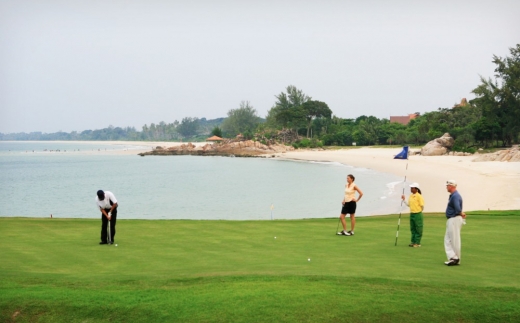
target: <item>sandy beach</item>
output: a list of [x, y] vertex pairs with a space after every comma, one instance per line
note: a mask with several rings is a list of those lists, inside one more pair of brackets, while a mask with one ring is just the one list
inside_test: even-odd
[[[463, 198], [465, 211], [484, 210], [501, 210], [520, 209], [520, 162], [473, 162], [474, 156], [410, 156], [408, 160], [397, 160], [392, 158], [400, 152], [402, 148], [359, 148], [351, 149], [316, 151], [297, 151], [277, 154], [277, 158], [284, 159], [337, 162], [348, 165], [372, 169], [381, 172], [389, 173], [406, 178], [407, 182], [415, 182], [419, 183], [426, 203], [425, 212], [444, 212], [449, 195], [446, 191], [445, 183], [449, 178], [458, 181], [458, 189]], [[405, 196], [410, 194], [409, 188], [405, 187]], [[363, 188], [363, 183], [358, 182], [359, 187]]]

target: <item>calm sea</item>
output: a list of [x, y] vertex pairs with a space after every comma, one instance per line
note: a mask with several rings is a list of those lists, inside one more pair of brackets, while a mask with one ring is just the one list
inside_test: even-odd
[[403, 179], [392, 175], [336, 163], [296, 162], [259, 158], [204, 157], [192, 156], [151, 156], [141, 157], [136, 154], [105, 154], [110, 151], [136, 149], [136, 146], [66, 142], [0, 142], [0, 216], [52, 217], [63, 218], [99, 218], [100, 214], [95, 205], [96, 190], [101, 189], [113, 192], [119, 202], [118, 219], [187, 219], [262, 220], [281, 219], [322, 218], [338, 217], [347, 174], [354, 173], [358, 186], [364, 191], [364, 197], [358, 205], [357, 216], [364, 216], [399, 212]]

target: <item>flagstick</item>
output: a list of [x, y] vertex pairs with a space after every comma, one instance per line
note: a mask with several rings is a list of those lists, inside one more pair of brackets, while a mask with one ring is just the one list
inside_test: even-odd
[[[404, 201], [405, 200], [401, 199], [401, 204], [399, 216], [397, 228], [395, 244], [394, 246], [397, 246], [398, 235], [399, 233], [400, 223], [402, 211], [402, 205]], [[404, 192], [406, 180], [406, 174], [405, 172], [405, 176], [403, 184], [403, 188], [402, 195], [404, 195]], [[407, 161], [406, 168], [406, 172], [408, 167], [408, 163]]]

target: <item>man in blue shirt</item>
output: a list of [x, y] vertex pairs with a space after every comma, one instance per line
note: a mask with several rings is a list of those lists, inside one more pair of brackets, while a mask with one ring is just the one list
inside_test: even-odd
[[444, 240], [445, 250], [448, 260], [444, 265], [451, 266], [459, 265], [461, 260], [461, 241], [460, 232], [466, 215], [463, 211], [463, 202], [461, 197], [457, 190], [457, 183], [453, 180], [448, 180], [446, 183], [446, 187], [450, 195], [446, 211], [447, 222], [446, 227], [446, 231]]

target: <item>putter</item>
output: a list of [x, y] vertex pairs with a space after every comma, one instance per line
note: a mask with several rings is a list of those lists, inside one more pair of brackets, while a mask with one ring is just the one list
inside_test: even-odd
[[339, 226], [340, 220], [341, 218], [339, 216], [338, 221], [337, 228], [335, 234], [336, 236], [338, 233]]
[[111, 234], [111, 230], [110, 225], [111, 227], [111, 222], [109, 219], [108, 224], [108, 236], [107, 240], [109, 245], [113, 244], [112, 243]]

